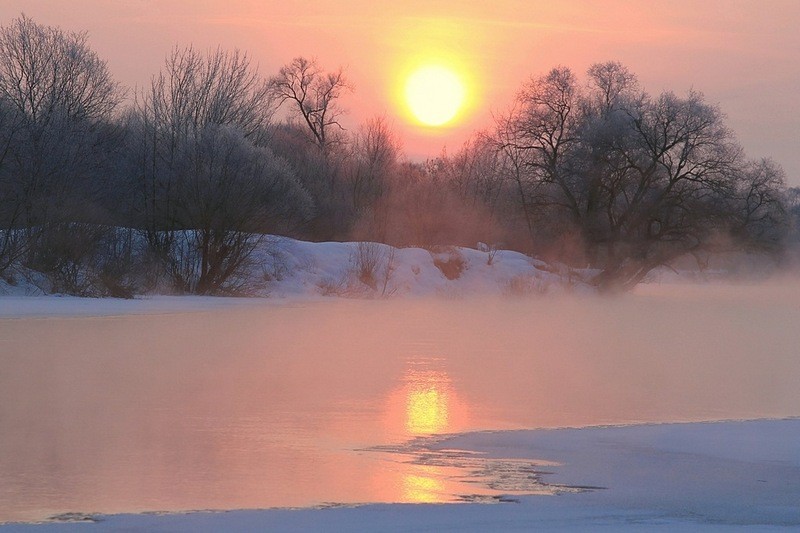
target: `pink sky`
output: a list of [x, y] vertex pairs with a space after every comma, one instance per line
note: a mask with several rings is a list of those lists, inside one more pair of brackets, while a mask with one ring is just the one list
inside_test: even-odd
[[[667, 88], [680, 93], [692, 87], [705, 93], [709, 101], [720, 104], [750, 157], [771, 156], [786, 168], [789, 184], [800, 186], [800, 0], [722, 0], [622, 1], [414, 0], [399, 2], [356, 0], [321, 1], [219, 0], [1, 0], [0, 23], [4, 25], [23, 12], [41, 23], [89, 32], [91, 46], [105, 59], [118, 80], [129, 87], [146, 85], [173, 46], [191, 44], [201, 47], [241, 48], [251, 53], [265, 75], [270, 75], [295, 56], [315, 57], [329, 70], [344, 65], [356, 90], [345, 102], [352, 127], [373, 115], [386, 114], [403, 140], [405, 153], [413, 159], [438, 155], [444, 145], [453, 152], [475, 130], [490, 127], [492, 112], [503, 112], [524, 79], [563, 64], [582, 74], [593, 61], [619, 60], [637, 73], [645, 89], [655, 93]], [[421, 57], [452, 60], [469, 77], [475, 103], [455, 125], [434, 131], [410, 124], [395, 96], [410, 62]]]

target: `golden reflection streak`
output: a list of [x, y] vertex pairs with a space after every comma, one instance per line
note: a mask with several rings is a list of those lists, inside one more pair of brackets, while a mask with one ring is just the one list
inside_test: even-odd
[[431, 467], [419, 467], [419, 472], [404, 474], [402, 481], [402, 491], [403, 501], [411, 503], [442, 503], [448, 500], [445, 494], [445, 485], [442, 479], [442, 475]]
[[[450, 377], [442, 368], [440, 360], [433, 358], [419, 358], [407, 361], [408, 366], [400, 379], [399, 386], [391, 392], [387, 399], [386, 422], [388, 428], [400, 439], [434, 434], [455, 432], [467, 426], [467, 406], [454, 388]], [[465, 491], [460, 482], [452, 477], [459, 472], [447, 472], [454, 468], [437, 465], [423, 465], [412, 462], [399, 461], [399, 469], [391, 469], [377, 480], [380, 487], [391, 487], [393, 494], [389, 500], [413, 503], [442, 503], [452, 501], [454, 495]]]
[[410, 371], [406, 377], [408, 382], [406, 394], [406, 408], [405, 427], [408, 432], [415, 435], [439, 433], [446, 432], [449, 427], [449, 407], [448, 380], [447, 375], [442, 372], [428, 371]]

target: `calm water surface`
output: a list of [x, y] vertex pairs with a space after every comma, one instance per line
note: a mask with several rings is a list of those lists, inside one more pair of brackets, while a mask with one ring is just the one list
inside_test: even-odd
[[320, 505], [325, 503], [452, 501], [455, 495], [484, 490], [465, 482], [452, 467], [405, 460], [402, 455], [375, 452], [367, 448], [402, 443], [417, 436], [473, 430], [568, 426], [638, 422], [800, 416], [800, 291], [796, 286], [774, 285], [767, 287], [645, 287], [635, 294], [613, 299], [556, 297], [536, 300], [341, 301], [233, 306], [213, 311], [102, 317], [0, 319], [0, 521], [36, 520], [67, 511], [109, 513], [154, 510], [222, 509]]

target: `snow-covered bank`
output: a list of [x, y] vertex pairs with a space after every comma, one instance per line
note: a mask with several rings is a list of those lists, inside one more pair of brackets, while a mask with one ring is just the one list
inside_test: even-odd
[[[588, 286], [580, 281], [580, 273], [560, 265], [551, 266], [517, 252], [501, 250], [491, 252], [452, 246], [435, 252], [417, 248], [394, 248], [380, 243], [332, 242], [313, 243], [281, 237], [269, 237], [256, 250], [245, 274], [245, 284], [255, 298], [176, 296], [153, 294], [139, 295], [129, 300], [113, 298], [86, 298], [48, 293], [45, 278], [30, 271], [16, 274], [14, 285], [0, 278], [0, 318], [75, 316], [105, 316], [203, 311], [235, 306], [264, 305], [266, 297], [273, 301], [307, 301], [339, 297], [356, 298], [437, 297], [454, 298], [474, 296], [523, 296], [559, 292], [568, 288], [580, 292], [591, 292]], [[363, 279], [363, 263], [372, 261], [372, 279]]]
[[753, 531], [796, 530], [800, 525], [800, 419], [733, 422], [653, 425], [599, 428], [471, 433], [439, 442], [435, 447], [467, 449], [494, 457], [557, 461], [561, 466], [548, 467], [548, 482], [601, 488], [552, 496], [513, 496], [519, 503], [431, 505], [374, 505], [313, 509], [98, 516], [93, 523], [51, 523], [39, 525], [10, 524], [0, 529], [11, 531], [243, 531], [516, 531], [546, 530], [569, 531], [623, 530], [660, 531], [727, 531], [737, 527]]
[[[474, 294], [491, 294], [541, 292], [569, 283], [578, 284], [578, 279], [564, 268], [558, 269], [520, 253], [506, 250], [481, 250], [459, 247], [449, 247], [432, 250], [417, 248], [396, 248], [376, 243], [313, 243], [274, 237], [256, 256], [261, 275], [269, 280], [268, 287], [269, 294], [277, 296], [318, 295], [373, 296], [412, 295], [432, 295], [455, 296]], [[374, 263], [374, 280], [360, 279], [364, 264]]]
[[[330, 242], [313, 243], [282, 237], [271, 236], [264, 239], [254, 252], [240, 280], [250, 295], [278, 297], [317, 297], [334, 296], [357, 297], [425, 296], [434, 295], [452, 297], [480, 294], [538, 294], [568, 287], [586, 289], [579, 272], [560, 265], [550, 265], [517, 252], [491, 249], [481, 244], [481, 250], [461, 247], [441, 247], [431, 250], [419, 248], [394, 248], [380, 243]], [[18, 266], [10, 277], [13, 283], [0, 278], [0, 296], [41, 296], [51, 293], [46, 277]]]

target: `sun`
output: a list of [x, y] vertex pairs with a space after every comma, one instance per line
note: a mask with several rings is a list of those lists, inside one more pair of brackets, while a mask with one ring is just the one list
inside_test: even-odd
[[417, 120], [425, 125], [435, 127], [442, 126], [453, 120], [463, 105], [466, 97], [466, 91], [463, 83], [453, 70], [439, 65], [429, 65], [417, 69], [408, 78], [405, 85], [405, 98], [410, 111]]

